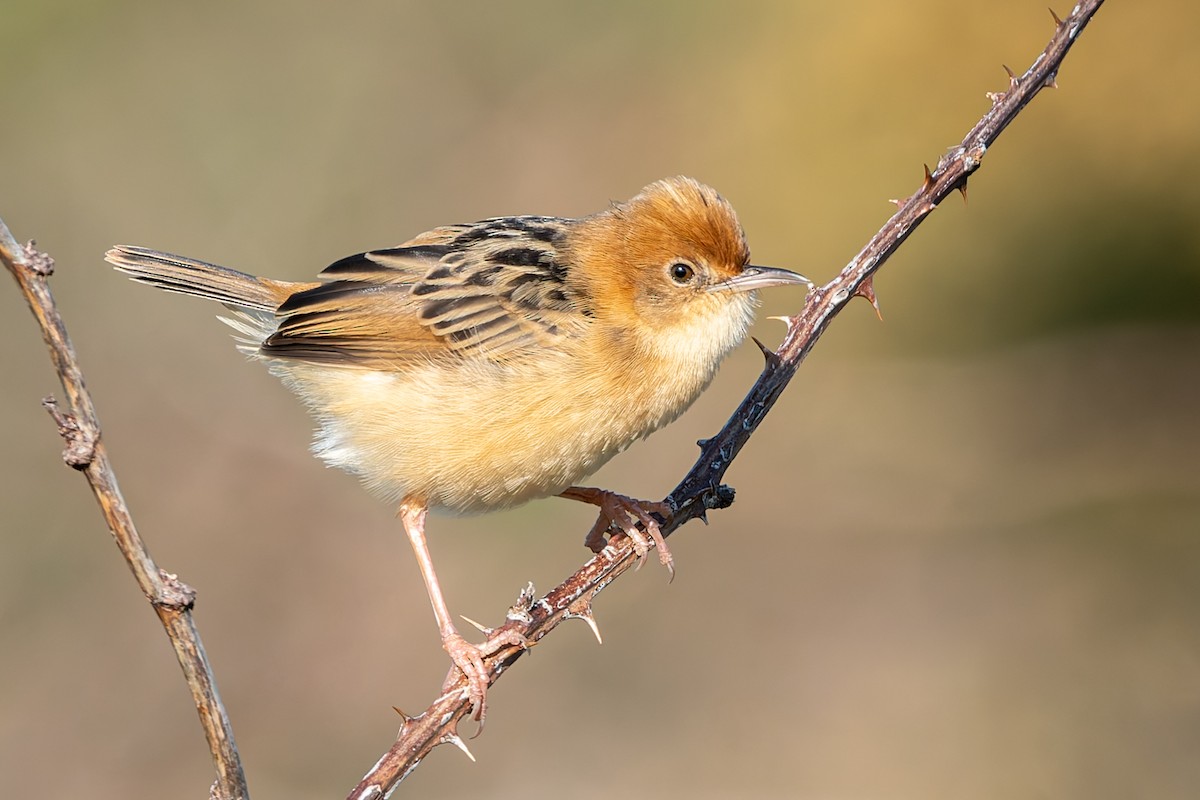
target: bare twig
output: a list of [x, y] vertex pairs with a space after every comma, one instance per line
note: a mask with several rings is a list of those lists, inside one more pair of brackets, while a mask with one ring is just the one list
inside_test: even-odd
[[[1082, 0], [1064, 21], [1054, 17], [1056, 31], [1048, 46], [1021, 77], [1010, 73], [1008, 90], [988, 94], [992, 107], [957, 146], [943, 156], [933, 172], [926, 168], [923, 184], [913, 195], [897, 203], [899, 209], [837, 277], [812, 292], [800, 314], [786, 319], [789, 332], [776, 352], [763, 348], [766, 364], [763, 373], [718, 435], [700, 442], [701, 456], [666, 501], [677, 511], [661, 530], [667, 536], [685, 522], [732, 503], [732, 490], [719, 484], [726, 470], [772, 406], [829, 323], [854, 296], [862, 296], [875, 306], [872, 276], [934, 208], [956, 188], [965, 194], [967, 178], [977, 169], [991, 144], [1032, 98], [1045, 87], [1054, 87], [1058, 68], [1077, 37], [1104, 0]], [[534, 603], [531, 586], [512, 609], [504, 626], [537, 643], [564, 619], [581, 618], [593, 625], [591, 607], [596, 594], [637, 561], [630, 541], [622, 535], [558, 587]], [[349, 795], [350, 800], [374, 800], [386, 796], [437, 744], [452, 743], [466, 750], [456, 726], [471, 708], [463, 678], [418, 716], [404, 716], [397, 742], [384, 754]], [[493, 683], [524, 651], [509, 647], [484, 660]]]
[[52, 258], [34, 249], [33, 245], [20, 246], [0, 219], [0, 258], [11, 272], [39, 324], [68, 400], [67, 410], [63, 411], [51, 396], [42, 401], [56, 423], [66, 446], [63, 455], [66, 464], [84, 473], [100, 505], [108, 527], [141, 588], [155, 610], [175, 650], [197, 708], [208, 741], [217, 775], [209, 795], [217, 800], [248, 800], [248, 791], [230, 723], [218, 694], [215, 681], [191, 614], [196, 592], [156, 566], [138, 533], [122, 496], [102, 440], [98, 419], [74, 351], [46, 280], [55, 271]]

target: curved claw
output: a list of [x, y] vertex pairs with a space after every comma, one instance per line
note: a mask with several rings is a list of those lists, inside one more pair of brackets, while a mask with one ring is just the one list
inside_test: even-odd
[[637, 500], [611, 491], [584, 487], [572, 487], [562, 492], [561, 496], [596, 505], [600, 508], [599, 517], [585, 539], [585, 545], [598, 554], [607, 544], [605, 537], [614, 527], [630, 538], [634, 551], [643, 560], [652, 545], [658, 549], [660, 563], [668, 569], [672, 581], [674, 576], [673, 558], [662, 534], [659, 523], [651, 514], [658, 514], [669, 521], [674, 511], [667, 503]]
[[[486, 695], [489, 684], [488, 675], [483, 663], [484, 652], [478, 647], [468, 642], [460, 635], [455, 632], [444, 637], [443, 646], [456, 668], [467, 678], [467, 694], [472, 706], [471, 717], [481, 723], [481, 728], [486, 715]], [[456, 678], [452, 669], [442, 690], [448, 690]]]

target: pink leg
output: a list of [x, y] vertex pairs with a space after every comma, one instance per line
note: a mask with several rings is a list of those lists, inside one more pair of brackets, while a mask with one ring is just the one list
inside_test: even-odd
[[506, 645], [525, 646], [523, 638], [514, 634], [503, 635], [487, 641], [482, 648], [467, 642], [458, 632], [453, 624], [433, 566], [424, 531], [427, 508], [426, 504], [407, 500], [401, 504], [399, 514], [417, 559], [438, 626], [443, 646], [455, 665], [466, 677], [474, 717], [482, 723], [486, 715], [486, 694], [490, 681], [482, 659]]

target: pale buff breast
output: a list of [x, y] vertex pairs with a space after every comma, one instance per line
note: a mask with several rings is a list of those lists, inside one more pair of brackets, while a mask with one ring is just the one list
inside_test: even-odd
[[579, 381], [582, 364], [564, 357], [518, 370], [490, 363], [466, 364], [455, 369], [430, 365], [389, 373], [294, 363], [274, 364], [271, 368], [308, 404], [320, 424], [313, 451], [326, 462], [358, 476], [372, 493], [392, 503], [413, 496], [433, 507], [466, 514], [514, 506], [535, 498], [556, 494], [598, 468], [627, 445], [675, 418], [662, 403], [635, 402], [594, 381]]

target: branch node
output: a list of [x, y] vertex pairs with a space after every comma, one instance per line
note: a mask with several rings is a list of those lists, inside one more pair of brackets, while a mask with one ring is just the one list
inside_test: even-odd
[[535, 585], [530, 581], [520, 592], [516, 601], [506, 614], [506, 621], [528, 624], [533, 621], [530, 613], [536, 598]]
[[159, 569], [159, 576], [161, 583], [160, 595], [152, 599], [153, 604], [157, 607], [181, 611], [191, 610], [194, 606], [197, 594], [194, 588], [178, 579], [178, 575]]
[[727, 508], [733, 504], [736, 492], [734, 488], [724, 484], [720, 484], [705, 492], [703, 496], [703, 502], [706, 510], [717, 510]]
[[42, 400], [42, 405], [54, 419], [60, 436], [66, 444], [62, 457], [66, 464], [75, 470], [86, 470], [94, 461], [98, 437], [93, 426], [81, 424], [78, 418], [73, 414], [61, 411], [54, 396], [48, 396]]
[[987, 152], [987, 146], [982, 143], [978, 143], [966, 150], [962, 157], [965, 173], [969, 175], [975, 171], [981, 166], [982, 158]]
[[46, 253], [36, 249], [36, 242], [30, 239], [23, 247], [24, 254], [30, 271], [42, 277], [48, 277], [53, 275], [55, 267], [54, 259]]

